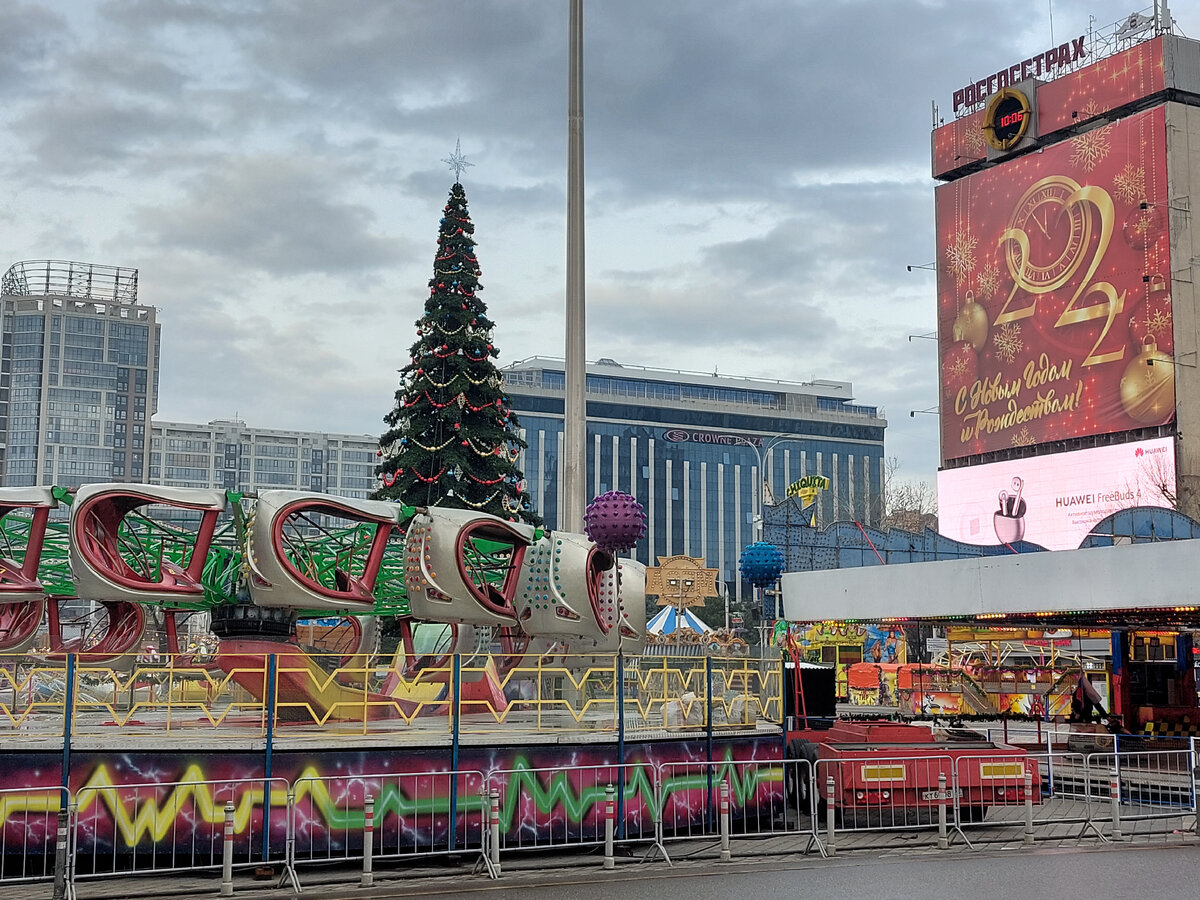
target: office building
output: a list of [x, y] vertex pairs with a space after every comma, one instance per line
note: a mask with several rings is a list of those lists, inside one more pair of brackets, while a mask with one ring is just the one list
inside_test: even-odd
[[[886, 422], [875, 407], [855, 405], [850, 383], [830, 381], [800, 383], [645, 368], [603, 359], [586, 367], [588, 493], [593, 496], [613, 489], [632, 493], [647, 509], [649, 530], [632, 554], [637, 560], [654, 565], [660, 556], [683, 554], [703, 558], [738, 597], [748, 588], [736, 575], [740, 553], [758, 534], [759, 503], [784, 499], [788, 487], [807, 475], [828, 477], [830, 487], [818, 495], [818, 522], [849, 518], [871, 524], [880, 518], [884, 430]], [[539, 514], [554, 528], [559, 515], [565, 379], [563, 360], [535, 357], [514, 363], [502, 369], [506, 390], [529, 447], [518, 461]]]
[[158, 400], [159, 328], [154, 307], [138, 304], [136, 269], [57, 260], [23, 261], [10, 266], [0, 283], [1, 348], [0, 369], [0, 484], [11, 487], [51, 483], [72, 488], [86, 483], [145, 480], [148, 470], [146, 450], [147, 431]]

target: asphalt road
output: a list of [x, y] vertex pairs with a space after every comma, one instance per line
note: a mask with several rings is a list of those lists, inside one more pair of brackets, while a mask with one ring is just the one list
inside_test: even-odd
[[[769, 858], [684, 869], [622, 867], [614, 873], [574, 871], [519, 875], [520, 883], [478, 881], [417, 885], [397, 883], [371, 897], [438, 897], [535, 900], [663, 900], [674, 897], [690, 900], [726, 900], [812, 897], [824, 900], [933, 900], [983, 897], [1010, 900], [1058, 898], [1120, 898], [1144, 896], [1196, 897], [1200, 890], [1200, 847], [1186, 845], [1171, 847], [1138, 847], [981, 852], [949, 857], [930, 856], [853, 858], [827, 860]], [[362, 889], [325, 890], [320, 895], [323, 900], [364, 897]]]

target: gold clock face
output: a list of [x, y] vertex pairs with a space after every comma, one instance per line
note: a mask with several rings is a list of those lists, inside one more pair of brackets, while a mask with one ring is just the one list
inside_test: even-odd
[[1019, 287], [1033, 294], [1048, 293], [1066, 284], [1081, 265], [1091, 234], [1091, 219], [1086, 205], [1076, 196], [1080, 189], [1079, 184], [1069, 177], [1056, 175], [1044, 178], [1033, 184], [1017, 202], [1006, 232], [1006, 260], [1010, 273]]

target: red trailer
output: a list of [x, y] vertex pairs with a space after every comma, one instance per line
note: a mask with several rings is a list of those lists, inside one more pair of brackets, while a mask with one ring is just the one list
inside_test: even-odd
[[1024, 805], [1027, 789], [1035, 802], [1040, 800], [1040, 773], [1036, 762], [1023, 749], [990, 740], [975, 732], [882, 720], [849, 720], [837, 717], [833, 686], [835, 675], [831, 667], [804, 663], [794, 657], [784, 662], [789, 684], [785, 696], [788, 759], [808, 761], [789, 766], [788, 793], [805, 809], [815, 791], [817, 812], [823, 815], [831, 795], [837, 814], [880, 825], [936, 821], [938, 805], [957, 801], [962, 821], [980, 821], [991, 807]]

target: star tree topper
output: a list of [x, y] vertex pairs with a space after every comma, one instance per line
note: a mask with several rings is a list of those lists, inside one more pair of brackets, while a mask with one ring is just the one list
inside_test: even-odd
[[461, 181], [461, 174], [465, 169], [474, 165], [466, 160], [465, 156], [461, 152], [461, 139], [456, 139], [456, 146], [454, 154], [449, 157], [441, 160], [455, 171], [456, 184]]

